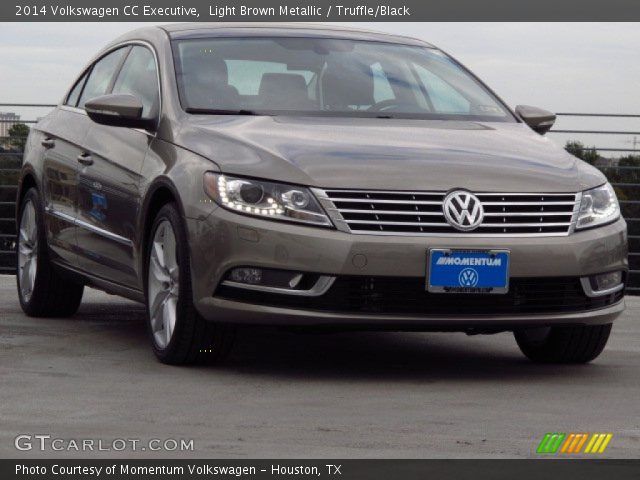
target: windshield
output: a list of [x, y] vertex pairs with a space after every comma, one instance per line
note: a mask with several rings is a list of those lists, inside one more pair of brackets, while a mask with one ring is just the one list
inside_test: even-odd
[[501, 121], [514, 121], [513, 117], [498, 99], [452, 58], [437, 49], [388, 43], [324, 38], [200, 38], [172, 41], [180, 97], [183, 107], [190, 113], [289, 114]]

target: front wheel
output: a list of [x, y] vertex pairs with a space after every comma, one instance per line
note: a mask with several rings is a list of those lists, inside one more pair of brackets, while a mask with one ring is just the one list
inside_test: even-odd
[[147, 250], [147, 260], [146, 297], [148, 330], [156, 356], [161, 362], [171, 364], [211, 363], [224, 359], [230, 351], [234, 337], [234, 330], [232, 326], [207, 321], [201, 317], [193, 305], [189, 253], [186, 231], [181, 217], [174, 203], [170, 203], [161, 208], [154, 221]]
[[598, 357], [603, 350], [608, 340], [612, 327], [612, 323], [602, 325], [584, 325], [553, 327], [543, 327], [518, 330], [514, 332], [515, 338], [522, 352], [532, 361], [542, 363], [587, 363]]

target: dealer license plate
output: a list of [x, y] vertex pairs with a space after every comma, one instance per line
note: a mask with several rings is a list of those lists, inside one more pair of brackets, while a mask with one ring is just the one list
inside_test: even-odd
[[504, 294], [508, 292], [509, 284], [509, 250], [469, 250], [447, 249], [431, 249], [428, 256], [427, 287], [428, 292], [447, 293]]

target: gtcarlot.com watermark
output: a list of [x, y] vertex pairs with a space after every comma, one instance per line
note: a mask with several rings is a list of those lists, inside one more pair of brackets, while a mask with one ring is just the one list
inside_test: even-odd
[[107, 452], [130, 451], [157, 451], [161, 452], [170, 451], [194, 451], [194, 439], [176, 439], [172, 438], [160, 439], [156, 438], [144, 440], [137, 438], [95, 439], [87, 438], [73, 439], [58, 438], [48, 434], [20, 434], [14, 438], [14, 445], [17, 450], [22, 451], [62, 452]]

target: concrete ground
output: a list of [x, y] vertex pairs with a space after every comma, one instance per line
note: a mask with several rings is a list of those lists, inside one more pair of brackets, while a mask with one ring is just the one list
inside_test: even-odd
[[[25, 317], [19, 307], [13, 277], [0, 276], [0, 458], [120, 457], [144, 458], [157, 456], [235, 458], [269, 457], [398, 458], [469, 457], [531, 457], [545, 432], [612, 432], [614, 436], [604, 457], [639, 457], [640, 449], [640, 298], [628, 298], [628, 311], [616, 324], [606, 350], [593, 364], [581, 366], [540, 366], [523, 359], [511, 334], [468, 337], [463, 334], [384, 333], [303, 334], [265, 328], [244, 328], [229, 363], [216, 367], [169, 367], [156, 362], [146, 338], [142, 306], [89, 289], [79, 313], [71, 319], [38, 319]], [[53, 438], [102, 440], [109, 447], [113, 439], [193, 438], [193, 452], [87, 452], [17, 451], [13, 439], [20, 434], [50, 434]]]

